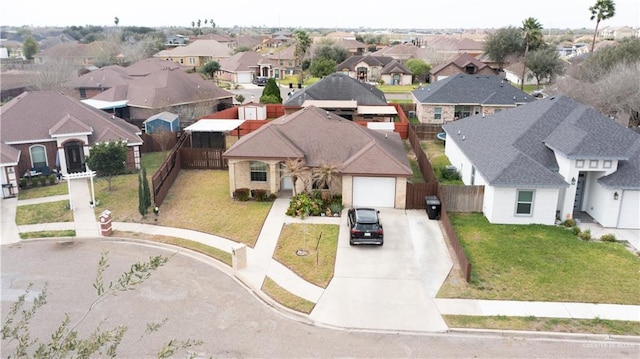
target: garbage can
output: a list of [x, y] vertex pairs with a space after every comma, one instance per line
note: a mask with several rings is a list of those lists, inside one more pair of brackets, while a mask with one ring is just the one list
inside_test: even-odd
[[439, 199], [435, 196], [427, 196], [425, 197], [426, 207], [426, 211], [429, 218], [430, 219], [440, 219], [441, 205], [441, 203]]
[[298, 83], [297, 86], [298, 89], [301, 89], [302, 87], [302, 83]]
[[289, 88], [292, 89], [293, 87], [293, 83], [289, 82]]

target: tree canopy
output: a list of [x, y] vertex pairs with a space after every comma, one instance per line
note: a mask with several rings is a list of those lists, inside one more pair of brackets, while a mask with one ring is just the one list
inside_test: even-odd
[[523, 21], [521, 30], [523, 34], [524, 45], [523, 66], [521, 77], [522, 78], [521, 85], [521, 90], [523, 90], [525, 81], [525, 77], [527, 66], [527, 57], [529, 50], [534, 50], [538, 48], [543, 44], [542, 27], [538, 20], [532, 17], [529, 17]]
[[597, 0], [595, 4], [588, 8], [591, 14], [590, 20], [596, 20], [596, 23], [591, 49], [592, 54], [595, 46], [595, 42], [598, 30], [599, 24], [602, 21], [611, 18], [615, 15], [615, 4], [613, 0]]
[[431, 69], [431, 65], [430, 65], [421, 59], [413, 58], [406, 61], [406, 66], [414, 75], [414, 80], [421, 79], [418, 81], [422, 82], [422, 78], [426, 80], [425, 75], [427, 75]]
[[535, 78], [538, 86], [539, 87], [542, 80], [547, 79], [551, 80], [556, 75], [562, 73], [564, 67], [557, 51], [550, 47], [544, 47], [530, 52], [527, 57], [527, 66]]
[[484, 51], [491, 59], [497, 63], [500, 70], [501, 70], [508, 56], [521, 53], [523, 48], [523, 43], [520, 29], [515, 27], [510, 26], [510, 27], [501, 28], [493, 33], [488, 35], [484, 43]]
[[108, 186], [108, 190], [111, 191], [111, 180], [113, 175], [116, 175], [124, 172], [127, 153], [127, 144], [123, 141], [112, 141], [114, 142], [99, 143], [95, 144], [91, 147], [89, 156], [86, 159], [86, 163], [91, 170], [95, 170], [98, 174], [107, 178]]
[[307, 51], [311, 45], [311, 39], [309, 35], [306, 31], [302, 30], [295, 30], [293, 36], [295, 40], [295, 45], [294, 56], [296, 61], [296, 65], [300, 68], [300, 83], [304, 82], [303, 81], [303, 74], [302, 63]]
[[213, 79], [215, 77], [215, 73], [220, 70], [220, 64], [216, 61], [210, 61], [200, 68], [200, 72], [205, 74], [211, 78]]
[[317, 77], [323, 77], [331, 74], [335, 72], [337, 63], [333, 59], [325, 58], [320, 58], [313, 61], [310, 66], [309, 70], [312, 76]]
[[23, 54], [27, 60], [32, 60], [34, 56], [39, 50], [39, 45], [32, 35], [30, 35], [24, 40], [23, 45]]
[[260, 98], [260, 103], [281, 104], [283, 100], [281, 96], [280, 90], [274, 78], [269, 78], [266, 84], [262, 94]]

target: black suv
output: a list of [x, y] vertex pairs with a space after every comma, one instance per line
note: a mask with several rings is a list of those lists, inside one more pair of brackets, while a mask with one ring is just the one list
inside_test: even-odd
[[259, 77], [255, 77], [253, 81], [254, 83], [255, 84], [259, 86], [265, 86], [267, 82], [268, 78], [267, 77], [257, 76]]
[[348, 224], [350, 228], [350, 245], [359, 244], [374, 244], [383, 245], [383, 228], [378, 216], [379, 212], [378, 210], [371, 208], [350, 208], [348, 211]]

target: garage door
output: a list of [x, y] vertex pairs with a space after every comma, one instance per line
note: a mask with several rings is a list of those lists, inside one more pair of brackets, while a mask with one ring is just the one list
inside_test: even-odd
[[247, 83], [251, 83], [252, 81], [252, 77], [250, 73], [238, 73], [237, 75], [238, 83], [244, 84]]
[[354, 206], [381, 207], [388, 207], [393, 208], [395, 203], [395, 193], [396, 179], [394, 178], [382, 177], [353, 177], [353, 202]]
[[640, 206], [637, 204], [640, 203], [640, 191], [633, 191], [625, 190], [623, 194], [621, 206], [621, 213], [620, 213], [618, 226], [619, 228], [636, 229], [640, 229]]

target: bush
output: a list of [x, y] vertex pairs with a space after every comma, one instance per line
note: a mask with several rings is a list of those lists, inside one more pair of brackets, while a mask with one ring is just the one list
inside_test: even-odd
[[266, 202], [269, 198], [267, 194], [267, 191], [263, 189], [257, 189], [251, 191], [254, 199], [259, 202]]
[[442, 178], [446, 180], [458, 180], [462, 179], [456, 167], [454, 166], [449, 165], [444, 167], [441, 172], [442, 174]]
[[56, 175], [52, 174], [50, 174], [47, 178], [47, 180], [50, 185], [54, 185], [56, 182]]
[[578, 238], [579, 238], [585, 241], [590, 241], [592, 238], [591, 231], [590, 229], [586, 229], [578, 234]]
[[235, 190], [233, 194], [235, 199], [241, 201], [248, 201], [250, 197], [250, 190], [247, 188], [239, 188]]
[[333, 202], [331, 204], [330, 202], [329, 208], [332, 214], [338, 214], [342, 212], [343, 207], [341, 203]]
[[25, 178], [21, 178], [19, 181], [19, 187], [22, 188], [26, 188], [28, 184], [28, 180]]
[[604, 242], [616, 242], [617, 240], [614, 234], [605, 234], [600, 237], [600, 240]]
[[568, 227], [575, 227], [576, 223], [574, 219], [566, 219], [563, 223], [562, 221], [562, 225]]
[[37, 178], [37, 182], [42, 186], [44, 186], [45, 185], [47, 181], [47, 177], [45, 176], [41, 176]]
[[571, 228], [574, 235], [578, 236], [581, 232], [580, 228], [576, 226]]
[[301, 193], [291, 198], [289, 207], [286, 212], [287, 215], [294, 217], [298, 217], [305, 218], [307, 215], [318, 216], [323, 212], [323, 204], [321, 199], [314, 198], [307, 193]]

